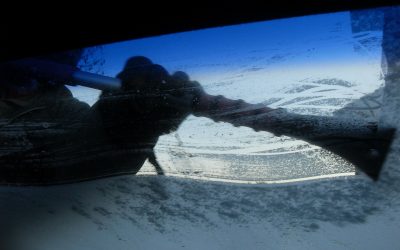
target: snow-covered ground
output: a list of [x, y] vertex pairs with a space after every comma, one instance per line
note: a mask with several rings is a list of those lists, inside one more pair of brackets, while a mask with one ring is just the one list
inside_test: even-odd
[[[213, 122], [205, 118], [190, 117], [176, 133], [162, 137], [157, 146], [157, 155], [168, 176], [156, 176], [152, 166], [147, 164], [138, 176], [124, 176], [73, 184], [44, 187], [0, 187], [0, 249], [14, 250], [81, 249], [336, 249], [400, 249], [398, 238], [400, 230], [400, 174], [399, 167], [400, 139], [395, 141], [379, 181], [375, 183], [362, 175], [353, 176], [354, 167], [315, 147], [289, 138], [279, 138], [265, 132], [257, 133], [247, 128], [236, 128], [228, 124]], [[379, 40], [382, 34], [371, 32], [354, 38], [344, 24], [348, 24], [348, 15], [338, 14], [324, 32], [297, 40], [303, 46], [295, 46], [291, 43], [257, 44], [258, 48], [244, 49], [236, 54], [234, 50], [220, 50], [222, 63], [204, 63], [194, 58], [162, 60], [154, 60], [168, 67], [172, 72], [182, 66], [212, 94], [222, 94], [231, 98], [240, 98], [253, 103], [263, 102], [274, 107], [284, 107], [296, 112], [307, 114], [346, 116], [385, 121], [387, 126], [397, 126], [400, 118], [398, 112], [399, 100], [395, 98], [384, 104], [382, 117], [380, 117], [382, 92], [400, 90], [398, 84], [384, 90], [380, 72], [380, 55]], [[375, 45], [360, 53], [353, 50], [353, 44], [372, 36]], [[97, 94], [74, 88], [75, 95], [93, 104]], [[351, 55], [333, 63], [323, 59], [333, 54]], [[304, 20], [292, 21], [299, 30]], [[325, 17], [319, 16], [315, 23], [319, 23]], [[326, 54], [327, 50], [336, 52]]]

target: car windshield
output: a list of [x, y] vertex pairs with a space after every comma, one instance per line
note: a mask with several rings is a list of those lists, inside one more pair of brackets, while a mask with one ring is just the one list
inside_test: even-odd
[[[250, 103], [261, 103], [273, 108], [284, 108], [291, 112], [318, 116], [355, 117], [365, 121], [377, 121], [381, 105], [383, 78], [381, 66], [381, 50], [383, 16], [379, 10], [369, 14], [371, 20], [361, 22], [360, 17], [366, 16], [365, 12], [343, 12], [229, 26], [128, 41], [91, 48], [93, 57], [102, 59], [103, 63], [93, 70], [103, 73], [108, 76], [114, 76], [121, 70], [128, 56], [143, 55], [164, 66], [171, 73], [179, 70], [187, 72], [193, 80], [197, 80], [203, 87], [207, 93], [224, 96], [233, 99], [242, 99]], [[267, 132], [257, 132], [247, 127], [235, 127], [228, 123], [216, 123], [206, 117], [189, 116], [180, 126], [178, 130], [159, 139], [155, 149], [158, 160], [168, 175], [249, 183], [288, 182], [298, 180], [354, 175], [355, 170], [353, 165], [328, 151], [304, 141], [285, 136], [279, 137]], [[96, 103], [98, 92], [80, 87], [71, 87], [76, 97], [90, 104]], [[146, 164], [138, 174], [153, 174], [154, 170], [151, 164]]]
[[400, 221], [399, 170], [400, 143], [398, 134], [400, 107], [399, 61], [400, 7], [377, 8], [289, 18], [206, 29], [125, 41], [0, 64], [0, 223], [0, 249], [304, 249], [400, 249], [398, 238]]

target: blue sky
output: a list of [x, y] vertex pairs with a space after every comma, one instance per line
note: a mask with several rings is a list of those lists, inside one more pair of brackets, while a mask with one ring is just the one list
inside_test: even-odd
[[[129, 57], [137, 55], [147, 56], [154, 62], [162, 65], [171, 73], [178, 70], [186, 71], [193, 79], [198, 80], [202, 84], [211, 84], [206, 78], [229, 73], [243, 69], [262, 68], [269, 70], [277, 69], [285, 74], [291, 70], [301, 71], [319, 74], [324, 71], [328, 71], [334, 75], [339, 72], [364, 63], [366, 58], [359, 53], [355, 52], [349, 11], [335, 13], [307, 16], [213, 28], [133, 40], [104, 45], [100, 56], [106, 60], [102, 70], [106, 76], [114, 76], [122, 69], [125, 62]], [[85, 101], [92, 103], [96, 102], [98, 91], [76, 88], [72, 88], [75, 96], [84, 96]], [[380, 57], [379, 49], [373, 52], [375, 58]]]
[[129, 56], [140, 55], [147, 56], [157, 63], [161, 64], [171, 71], [178, 70], [203, 70], [207, 67], [199, 67], [199, 65], [228, 65], [239, 68], [241, 64], [252, 63], [252, 54], [267, 56], [281, 53], [297, 51], [308, 51], [311, 55], [313, 49], [318, 49], [318, 54], [314, 53], [313, 59], [297, 57], [292, 63], [316, 63], [333, 62], [341, 60], [348, 60], [352, 53], [352, 46], [343, 39], [351, 35], [349, 12], [336, 13], [293, 18], [221, 27], [141, 39], [111, 44], [104, 46], [104, 57], [107, 62], [104, 66], [105, 74], [113, 76], [122, 68], [124, 63]]

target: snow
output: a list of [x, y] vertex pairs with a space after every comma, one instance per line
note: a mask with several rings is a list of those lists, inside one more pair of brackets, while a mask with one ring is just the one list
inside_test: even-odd
[[363, 177], [348, 177], [291, 184], [266, 185], [230, 184], [168, 177], [152, 176], [128, 177], [124, 176], [76, 184], [36, 188], [2, 188], [0, 197], [7, 198], [7, 203], [1, 203], [0, 210], [2, 216], [2, 230], [3, 244], [12, 244], [14, 248], [3, 245], [5, 249], [152, 249], [156, 248], [167, 249], [183, 248], [188, 249], [322, 249], [375, 249], [379, 247], [386, 249], [398, 249], [397, 233], [399, 229], [398, 193], [386, 189], [385, 185], [375, 184]]
[[[167, 172], [167, 176], [155, 176], [153, 167], [148, 162], [138, 176], [123, 176], [72, 184], [43, 187], [0, 187], [0, 249], [14, 250], [95, 249], [261, 249], [399, 249], [400, 215], [400, 172], [398, 168], [400, 148], [400, 141], [397, 136], [379, 181], [373, 182], [363, 175], [354, 175], [354, 168], [321, 149], [290, 138], [277, 138], [266, 132], [257, 133], [248, 128], [238, 128], [222, 123], [213, 123], [210, 119], [190, 117], [176, 133], [162, 137], [157, 146], [157, 156]], [[302, 50], [295, 50], [281, 44], [275, 48], [270, 45], [235, 54], [230, 52], [220, 57], [229, 62], [242, 58], [253, 58], [247, 61], [243, 59], [236, 68], [231, 65], [211, 64], [207, 66], [213, 74], [204, 74], [207, 65], [201, 64], [191, 75], [202, 83], [208, 92], [246, 100], [254, 103], [263, 102], [274, 107], [283, 106], [297, 113], [352, 117], [369, 120], [379, 120], [387, 126], [398, 126], [400, 100], [394, 97], [381, 102], [382, 95], [389, 96], [389, 92], [398, 93], [400, 85], [395, 83], [384, 89], [380, 74], [380, 47], [366, 48], [363, 54], [357, 54], [347, 47], [358, 41], [347, 33], [334, 33], [335, 29], [344, 29], [347, 16], [338, 14], [328, 33], [319, 33], [323, 43], [314, 43], [316, 37], [305, 37]], [[294, 66], [305, 59], [321, 59], [327, 49], [339, 49], [343, 47], [359, 60], [346, 63]], [[76, 96], [91, 103], [97, 98], [97, 93], [72, 87]], [[182, 63], [190, 71], [190, 60], [171, 61], [170, 70]], [[380, 38], [381, 34], [372, 32], [368, 36]], [[253, 65], [254, 55], [259, 59]], [[332, 44], [327, 43], [333, 38]]]

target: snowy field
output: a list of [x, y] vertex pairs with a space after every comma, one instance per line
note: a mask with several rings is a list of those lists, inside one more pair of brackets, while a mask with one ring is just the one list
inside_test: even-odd
[[[236, 128], [226, 123], [215, 123], [206, 118], [189, 117], [175, 133], [161, 137], [155, 152], [168, 176], [156, 176], [152, 166], [147, 163], [138, 176], [124, 176], [73, 184], [45, 187], [1, 187], [0, 217], [1, 229], [0, 249], [14, 250], [127, 249], [391, 249], [400, 249], [398, 238], [400, 230], [400, 175], [399, 166], [400, 140], [395, 141], [384, 168], [380, 181], [375, 183], [362, 175], [354, 176], [354, 167], [320, 149], [297, 140], [275, 137], [266, 132], [257, 133], [248, 128]], [[283, 107], [297, 113], [347, 117], [356, 116], [361, 119], [385, 121], [387, 126], [398, 126], [400, 117], [397, 111], [400, 106], [399, 99], [381, 100], [383, 95], [393, 91], [400, 93], [400, 84], [384, 89], [381, 74], [379, 41], [382, 35], [378, 31], [353, 36], [347, 26], [349, 21], [348, 15], [340, 13], [327, 21], [327, 27], [314, 30], [313, 35], [300, 37], [295, 42], [286, 37], [267, 44], [259, 43], [256, 48], [229, 49], [220, 50], [212, 61], [181, 56], [157, 58], [157, 53], [148, 56], [172, 71], [180, 69], [185, 70], [203, 85], [209, 94], [222, 94], [230, 98], [241, 98], [252, 103], [264, 103], [273, 107]], [[73, 89], [76, 96], [93, 104], [98, 94], [82, 89]], [[288, 33], [306, 28], [300, 25], [310, 23], [301, 19], [288, 26]], [[106, 74], [112, 75], [122, 67], [123, 59], [120, 64]], [[310, 21], [317, 24], [324, 20], [324, 15]], [[354, 51], [354, 43], [362, 45], [363, 51]], [[332, 56], [345, 59], [328, 61]], [[109, 55], [111, 48], [105, 48], [105, 54]]]

